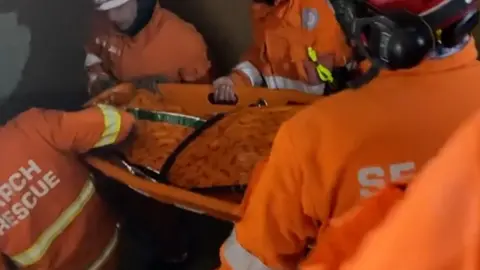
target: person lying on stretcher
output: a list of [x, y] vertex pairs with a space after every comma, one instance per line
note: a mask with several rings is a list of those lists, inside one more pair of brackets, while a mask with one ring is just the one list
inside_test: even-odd
[[280, 125], [305, 106], [300, 105], [290, 106], [234, 108], [231, 112], [214, 114], [210, 111], [194, 115], [188, 114], [182, 104], [172, 104], [166, 101], [161, 93], [141, 89], [137, 91], [132, 84], [123, 84], [111, 90], [103, 93], [92, 100], [91, 104], [106, 103], [125, 108], [137, 118], [136, 139], [122, 151], [129, 165], [139, 166], [157, 181], [166, 182], [173, 185], [187, 189], [240, 186], [245, 186], [256, 163], [268, 155], [274, 138]]

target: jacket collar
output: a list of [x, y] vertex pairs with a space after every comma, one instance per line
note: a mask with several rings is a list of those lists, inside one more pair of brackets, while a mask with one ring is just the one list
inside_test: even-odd
[[139, 1], [138, 0], [137, 16], [132, 25], [126, 30], [121, 32], [131, 37], [135, 36], [149, 24], [153, 16], [156, 9], [159, 5], [156, 0], [143, 0]]

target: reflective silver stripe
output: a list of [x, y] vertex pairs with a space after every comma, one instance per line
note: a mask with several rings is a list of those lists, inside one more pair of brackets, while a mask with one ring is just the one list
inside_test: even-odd
[[91, 53], [87, 53], [85, 61], [85, 67], [90, 67], [94, 65], [102, 63], [102, 60], [96, 55]]
[[264, 78], [268, 88], [273, 89], [292, 89], [300, 91], [306, 93], [310, 94], [323, 95], [324, 93], [325, 84], [313, 85], [309, 85], [301, 81], [291, 79], [279, 76], [265, 76]]
[[36, 240], [34, 244], [29, 248], [27, 250], [13, 256], [12, 259], [15, 263], [21, 267], [24, 267], [32, 265], [38, 262], [45, 254], [55, 239], [67, 228], [83, 209], [94, 193], [95, 189], [92, 181], [92, 176], [90, 176], [83, 188], [74, 202], [64, 211], [61, 214], [54, 223], [49, 226]]
[[240, 245], [237, 240], [235, 230], [233, 230], [231, 234], [227, 239], [224, 244], [224, 255], [223, 253], [225, 259], [233, 270], [269, 270], [270, 268], [264, 265], [258, 258], [251, 254]]
[[235, 66], [234, 69], [240, 71], [249, 77], [252, 86], [261, 86], [263, 83], [263, 78], [261, 74], [257, 68], [250, 62], [248, 61], [244, 61]]
[[205, 214], [205, 212], [200, 210], [195, 209], [185, 206], [184, 206], [180, 204], [174, 204], [174, 206], [176, 206], [178, 208], [191, 212], [198, 214], [202, 214], [201, 215]]
[[121, 125], [121, 115], [115, 107], [107, 105], [100, 104], [96, 106], [98, 106], [101, 110], [104, 116], [104, 125], [105, 127], [100, 139], [95, 145], [94, 148], [100, 147], [111, 144], [115, 143], [119, 134]]
[[87, 269], [90, 270], [97, 270], [102, 268], [108, 260], [112, 254], [114, 250], [115, 250], [118, 243], [119, 229], [117, 228], [112, 238], [105, 249], [104, 250], [100, 257]]
[[122, 5], [128, 1], [129, 0], [95, 0], [96, 8], [96, 9], [100, 11], [104, 11], [118, 7]]
[[331, 11], [335, 14], [335, 11], [332, 5], [330, 0], [327, 0], [328, 7], [329, 7]]
[[147, 197], [151, 197], [150, 195], [145, 192], [144, 192], [129, 185], [127, 185], [128, 187], [140, 194]]

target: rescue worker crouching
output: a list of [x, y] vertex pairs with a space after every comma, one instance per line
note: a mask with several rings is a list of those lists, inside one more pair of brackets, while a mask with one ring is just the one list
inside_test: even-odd
[[270, 155], [252, 181], [255, 185], [247, 201], [244, 214], [221, 249], [222, 269], [295, 269], [303, 258], [309, 242], [318, 237], [331, 219], [342, 215], [362, 199], [370, 197], [389, 184], [407, 180], [434, 155], [461, 122], [480, 107], [480, 86], [477, 82], [480, 66], [471, 32], [478, 20], [477, 1], [378, 0], [360, 1], [338, 0], [332, 2], [337, 18], [354, 49], [370, 60], [372, 66], [360, 77], [348, 83], [359, 90], [346, 90], [331, 97], [322, 99], [284, 123], [277, 134]]
[[207, 48], [202, 36], [198, 33], [194, 27], [181, 19], [171, 12], [160, 7], [156, 0], [94, 0], [98, 13], [94, 25], [94, 36], [87, 46], [87, 55], [85, 65], [89, 72], [91, 87], [94, 93], [96, 88], [104, 89], [119, 81], [131, 81], [139, 78], [161, 76], [172, 82], [186, 82], [207, 83], [209, 79], [210, 63], [207, 56]]
[[3, 150], [0, 154], [1, 170], [0, 203], [2, 210], [0, 217], [0, 249], [18, 268], [39, 269], [116, 269], [116, 250], [119, 234], [116, 217], [109, 211], [96, 193], [92, 176], [82, 162], [78, 159], [78, 155], [92, 149], [114, 144], [126, 138], [133, 127], [134, 119], [130, 114], [106, 105], [99, 105], [77, 112], [67, 112], [39, 109], [31, 109], [19, 115], [0, 128], [0, 138]]
[[232, 102], [236, 101], [235, 92], [235, 87], [240, 86], [266, 87], [272, 89], [292, 89], [318, 95], [329, 95], [329, 89], [325, 89], [326, 83], [333, 83], [332, 78], [323, 76], [320, 72], [330, 73], [334, 67], [343, 67], [350, 56], [350, 50], [345, 42], [345, 38], [336, 20], [328, 1], [280, 0], [275, 2], [273, 6], [260, 8], [262, 4], [254, 4], [253, 11], [254, 43], [242, 58], [241, 62], [234, 67], [230, 75], [218, 78], [213, 82], [215, 101], [220, 102]]

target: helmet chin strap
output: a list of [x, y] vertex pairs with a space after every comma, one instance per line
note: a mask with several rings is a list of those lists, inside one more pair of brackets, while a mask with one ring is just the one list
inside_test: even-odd
[[357, 89], [373, 80], [379, 73], [381, 69], [381, 66], [377, 61], [371, 60], [371, 65], [367, 71], [362, 73], [361, 74], [361, 75], [347, 82], [347, 86], [348, 88]]
[[470, 35], [466, 35], [462, 42], [459, 44], [451, 48], [448, 48], [441, 45], [438, 45], [433, 51], [428, 54], [427, 58], [434, 59], [442, 59], [450, 56], [462, 50], [468, 43], [472, 37]]

